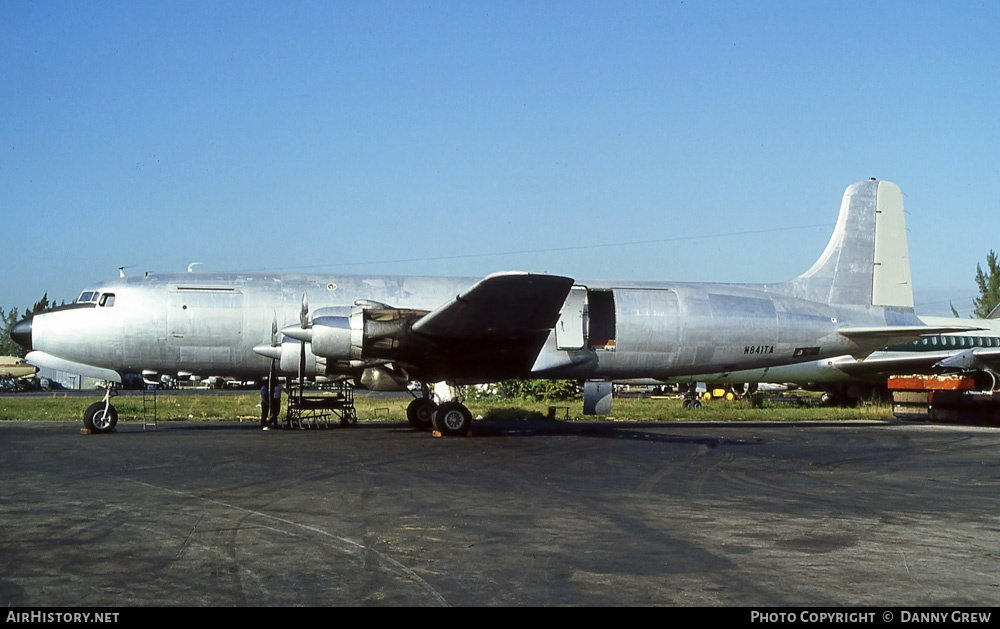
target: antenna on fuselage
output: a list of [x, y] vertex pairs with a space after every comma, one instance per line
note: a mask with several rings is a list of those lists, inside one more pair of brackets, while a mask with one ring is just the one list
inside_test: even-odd
[[126, 277], [125, 270], [126, 269], [132, 268], [136, 266], [138, 266], [134, 264], [130, 265], [126, 265], [118, 267], [119, 274], [120, 278], [124, 278]]
[[189, 273], [193, 272], [193, 270], [196, 265], [200, 265], [204, 263], [202, 262], [192, 262], [194, 263], [190, 263], [187, 267], [187, 272]]

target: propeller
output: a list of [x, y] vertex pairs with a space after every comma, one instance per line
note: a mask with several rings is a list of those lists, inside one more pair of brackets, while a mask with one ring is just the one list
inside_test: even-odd
[[[304, 381], [306, 365], [306, 341], [301, 339], [300, 344], [299, 369], [299, 397], [301, 405], [304, 388]], [[308, 317], [309, 309], [307, 293], [304, 291], [300, 311], [300, 326], [302, 330], [306, 330], [308, 325]]]
[[[273, 352], [271, 358], [268, 379], [268, 397], [269, 401], [273, 398], [275, 382], [275, 368], [278, 352]], [[273, 317], [271, 329], [270, 346], [272, 348], [278, 347], [278, 329], [276, 316], [276, 312], [275, 310]]]

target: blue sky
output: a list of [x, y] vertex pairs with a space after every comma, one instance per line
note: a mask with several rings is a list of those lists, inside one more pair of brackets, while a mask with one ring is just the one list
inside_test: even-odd
[[991, 249], [999, 249], [1000, 149], [1000, 5], [990, 2], [445, 2], [78, 2], [5, 0], [0, 6], [0, 202], [8, 243], [0, 306], [24, 308], [47, 291], [51, 299], [71, 301], [84, 285], [116, 277], [119, 265], [131, 272], [181, 270], [196, 260], [207, 270], [483, 275], [500, 270], [548, 271], [585, 279], [765, 282], [787, 279], [809, 268], [829, 238], [845, 187], [868, 176], [893, 181], [903, 189], [918, 312], [971, 311], [975, 270]]

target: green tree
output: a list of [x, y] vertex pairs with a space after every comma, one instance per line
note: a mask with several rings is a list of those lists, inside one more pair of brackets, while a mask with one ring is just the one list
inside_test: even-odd
[[53, 306], [49, 301], [46, 292], [41, 299], [25, 311], [24, 315], [20, 315], [17, 307], [12, 308], [10, 311], [5, 312], [3, 308], [0, 308], [0, 340], [0, 356], [12, 356], [25, 357], [26, 350], [13, 341], [10, 335], [12, 327], [24, 316], [24, 317], [43, 312]]
[[973, 316], [977, 318], [985, 318], [1000, 302], [1000, 266], [995, 252], [991, 250], [987, 256], [987, 272], [983, 271], [981, 265], [977, 264], [976, 282], [981, 296], [973, 300], [974, 310]]
[[11, 328], [21, 318], [16, 307], [5, 313], [2, 307], [0, 310], [0, 325], [2, 325], [2, 334], [0, 334], [0, 355], [5, 356], [13, 356], [24, 357], [26, 351], [13, 341], [10, 336]]
[[580, 389], [576, 380], [536, 380], [515, 379], [499, 382], [502, 395], [507, 398], [529, 400], [564, 400], [571, 399], [578, 395]]
[[29, 316], [43, 312], [47, 310], [53, 305], [49, 303], [46, 292], [41, 299], [37, 301], [34, 305], [27, 309], [24, 316]]

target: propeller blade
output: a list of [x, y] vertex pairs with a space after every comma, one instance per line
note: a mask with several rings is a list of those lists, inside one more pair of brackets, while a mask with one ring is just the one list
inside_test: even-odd
[[300, 400], [304, 387], [304, 383], [306, 364], [306, 342], [300, 342], [299, 371], [298, 376], [299, 384]]
[[271, 332], [271, 346], [274, 347], [278, 346], [278, 326], [276, 316], [276, 310], [274, 313], [274, 317], [272, 321]]
[[[298, 375], [299, 393], [300, 404], [302, 399], [304, 391], [305, 372], [306, 366], [306, 342], [304, 339], [300, 344], [299, 371]], [[304, 292], [300, 312], [300, 326], [303, 331], [308, 329], [308, 317], [309, 309], [307, 293]]]

